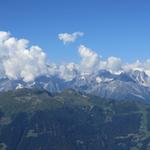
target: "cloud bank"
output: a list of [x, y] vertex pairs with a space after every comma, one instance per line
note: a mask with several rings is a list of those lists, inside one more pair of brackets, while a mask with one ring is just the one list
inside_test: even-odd
[[91, 49], [86, 47], [87, 46], [81, 45], [79, 48], [79, 53], [81, 57], [81, 61], [80, 66], [81, 70], [87, 72], [91, 72], [104, 69], [108, 70], [113, 73], [116, 73], [122, 70], [122, 62], [120, 58], [114, 57], [112, 56], [107, 59], [108, 60], [104, 60], [100, 59], [103, 58]]
[[93, 70], [97, 70], [99, 67], [100, 60], [100, 56], [92, 50], [91, 49], [84, 46], [85, 45], [80, 45], [78, 50], [81, 58], [80, 69], [81, 70], [85, 72], [92, 72]]
[[[59, 65], [51, 63], [48, 64], [46, 53], [40, 47], [35, 45], [31, 46], [29, 46], [29, 41], [25, 39], [17, 39], [14, 37], [12, 37], [10, 33], [1, 31], [0, 34], [0, 76], [1, 78], [6, 77], [10, 79], [14, 79], [16, 80], [20, 79], [26, 82], [34, 81], [34, 79], [38, 77], [43, 75], [50, 76], [56, 75], [63, 79], [67, 81], [73, 79], [78, 75], [85, 73], [91, 74], [99, 71], [104, 69], [109, 71], [115, 74], [117, 74], [124, 71], [136, 70], [145, 71], [150, 77], [150, 59], [146, 60], [145, 62], [141, 62], [138, 60], [135, 62], [130, 64], [124, 63], [123, 63], [121, 59], [113, 56], [111, 56], [104, 60], [101, 55], [98, 54], [93, 50], [89, 48], [84, 45], [80, 45], [78, 48], [78, 52], [81, 58], [81, 61], [77, 64], [73, 63], [73, 62], [66, 64]], [[81, 34], [77, 33], [79, 34], [72, 35], [76, 37], [74, 38], [65, 38], [68, 39], [64, 42], [73, 41]]]
[[29, 41], [24, 39], [19, 39], [19, 40], [13, 37], [11, 37], [10, 33], [4, 32], [0, 32], [0, 71], [1, 75], [4, 75], [11, 79], [22, 79], [27, 82], [30, 81], [34, 80], [35, 78], [39, 76], [47, 73], [46, 60], [46, 55], [41, 48], [37, 46], [33, 46], [29, 47], [28, 45]]
[[58, 39], [64, 42], [64, 44], [71, 43], [75, 42], [77, 39], [78, 38], [83, 36], [85, 34], [82, 32], [75, 32], [71, 34], [67, 33], [61, 33], [58, 35]]

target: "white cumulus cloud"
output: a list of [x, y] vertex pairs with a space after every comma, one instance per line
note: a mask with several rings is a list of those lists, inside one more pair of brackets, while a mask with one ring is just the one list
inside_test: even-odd
[[98, 71], [102, 69], [105, 69], [111, 71], [112, 73], [116, 73], [121, 71], [122, 69], [122, 62], [120, 58], [114, 57], [112, 56], [107, 58], [109, 59], [105, 60], [102, 60], [102, 57], [91, 49], [86, 47], [87, 46], [81, 45], [79, 48], [79, 53], [81, 57], [81, 61], [80, 66], [81, 71], [85, 72], [89, 72], [89, 73], [94, 71], [94, 72]]
[[84, 72], [90, 72], [94, 70], [96, 70], [99, 65], [100, 60], [100, 56], [91, 49], [86, 47], [87, 46], [81, 45], [79, 46], [79, 50], [78, 50], [81, 57], [80, 69]]
[[19, 39], [19, 40], [13, 37], [11, 37], [10, 33], [6, 32], [0, 32], [0, 68], [1, 74], [6, 74], [4, 75], [11, 79], [22, 79], [27, 82], [32, 81], [38, 76], [46, 73], [47, 69], [46, 64], [46, 55], [41, 48], [37, 46], [33, 46], [29, 47], [28, 44], [29, 43], [27, 40], [23, 39]]
[[111, 58], [110, 56], [107, 60], [107, 69], [112, 72], [117, 72], [122, 70], [122, 60], [119, 58], [111, 56]]
[[58, 73], [60, 77], [61, 78], [67, 81], [70, 81], [76, 77], [78, 73], [79, 69], [78, 70], [78, 65], [74, 63], [69, 63], [65, 65], [60, 65], [59, 68], [59, 73]]
[[82, 32], [75, 32], [71, 34], [67, 33], [60, 33], [58, 36], [59, 40], [63, 41], [65, 45], [67, 43], [72, 43], [76, 41], [77, 39], [78, 38], [83, 36], [85, 34]]
[[[10, 79], [21, 79], [26, 82], [34, 81], [38, 76], [46, 75], [47, 76], [58, 76], [62, 79], [69, 81], [73, 79], [78, 75], [80, 75], [86, 73], [91, 74], [100, 70], [104, 69], [109, 71], [113, 73], [119, 73], [123, 71], [138, 70], [145, 71], [150, 77], [150, 59], [146, 60], [142, 62], [138, 60], [136, 62], [132, 63], [123, 63], [121, 59], [113, 56], [106, 58], [108, 59], [103, 59], [100, 55], [90, 48], [89, 48], [84, 45], [80, 45], [78, 49], [79, 54], [81, 58], [80, 62], [77, 64], [72, 62], [72, 63], [56, 65], [58, 64], [50, 64], [52, 63], [47, 64], [47, 58], [45, 52], [38, 46], [32, 45], [34, 46], [29, 46], [29, 41], [25, 39], [15, 39], [17, 38], [10, 36], [12, 35], [8, 32], [0, 32], [0, 78], [5, 77], [6, 77]], [[59, 35], [62, 40], [66, 43], [75, 41], [78, 36], [82, 36], [83, 34], [84, 33], [76, 32], [72, 34]]]

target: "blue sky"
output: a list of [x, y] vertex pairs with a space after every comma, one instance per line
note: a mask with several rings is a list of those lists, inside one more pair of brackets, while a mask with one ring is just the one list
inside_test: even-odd
[[[43, 48], [46, 52], [50, 60], [57, 63], [64, 62], [78, 62], [79, 58], [77, 47], [81, 44], [83, 44], [91, 48], [101, 55], [105, 58], [111, 56], [120, 57], [123, 61], [128, 62], [132, 62], [137, 59], [144, 60], [150, 58], [150, 0], [11, 0], [0, 0], [0, 31], [9, 31], [14, 36], [18, 38], [25, 38], [29, 40], [32, 44], [36, 44]], [[85, 32], [85, 36], [78, 39], [75, 43], [71, 44], [64, 45], [61, 41], [58, 40], [58, 34], [65, 32], [71, 33], [78, 31]]]

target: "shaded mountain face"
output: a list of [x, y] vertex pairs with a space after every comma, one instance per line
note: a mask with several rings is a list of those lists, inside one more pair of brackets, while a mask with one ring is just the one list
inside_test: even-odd
[[38, 77], [35, 81], [26, 83], [21, 80], [0, 79], [0, 91], [5, 91], [23, 88], [37, 88], [46, 90], [49, 92], [55, 93], [63, 91], [64, 89], [71, 88], [76, 90], [82, 92], [105, 98], [110, 98], [118, 100], [133, 100], [135, 99], [145, 101], [150, 101], [150, 78], [145, 72], [139, 71], [122, 72], [121, 74], [113, 74], [108, 71], [104, 70], [100, 70], [102, 71], [88, 75], [90, 74], [80, 74], [76, 75], [76, 77], [70, 81], [63, 80], [63, 79], [58, 76], [52, 76], [48, 77], [44, 76]]
[[116, 101], [108, 100], [93, 96], [84, 95], [73, 90], [66, 90], [58, 94], [52, 95], [46, 91], [36, 90], [21, 89], [19, 90], [0, 93], [0, 149], [7, 150], [71, 150], [135, 150], [148, 150], [150, 143], [150, 105], [136, 101]]

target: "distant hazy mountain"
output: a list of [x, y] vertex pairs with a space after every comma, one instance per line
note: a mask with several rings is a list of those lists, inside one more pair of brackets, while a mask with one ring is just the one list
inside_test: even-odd
[[86, 93], [105, 98], [109, 98], [119, 100], [139, 100], [150, 101], [150, 78], [146, 73], [141, 71], [137, 71], [123, 72], [119, 74], [113, 74], [108, 71], [104, 70], [99, 71], [99, 72], [91, 74], [77, 74], [71, 81], [67, 81], [62, 79], [58, 76], [53, 76], [49, 77], [43, 76], [37, 78], [34, 82], [30, 82], [26, 83], [21, 80], [10, 80], [6, 78], [0, 79], [0, 91], [5, 91], [23, 88], [37, 88], [46, 90], [49, 92], [53, 93], [60, 92], [65, 89], [70, 88], [74, 89], [81, 92]]
[[149, 150], [150, 140], [150, 105], [141, 102], [133, 101], [116, 101], [103, 99], [99, 97], [91, 96], [79, 93], [72, 90], [66, 90], [58, 94], [52, 94], [46, 91], [31, 89], [21, 89], [12, 91], [0, 93], [0, 149], [3, 150]]

